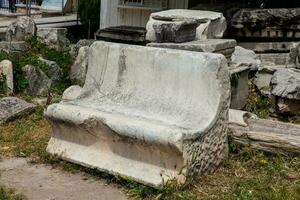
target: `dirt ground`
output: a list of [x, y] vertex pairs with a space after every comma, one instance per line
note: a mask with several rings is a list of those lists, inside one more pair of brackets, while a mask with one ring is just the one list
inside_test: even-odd
[[71, 174], [54, 169], [46, 165], [29, 165], [25, 159], [9, 159], [0, 161], [0, 185], [10, 188], [14, 188], [17, 192], [21, 193], [30, 200], [81, 200], [123, 200], [127, 199], [126, 195], [116, 186], [112, 185], [107, 185], [104, 181], [94, 180], [81, 174]]

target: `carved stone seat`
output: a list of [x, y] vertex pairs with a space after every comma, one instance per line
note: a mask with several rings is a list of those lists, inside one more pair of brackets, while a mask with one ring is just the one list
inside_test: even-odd
[[142, 183], [155, 187], [160, 187], [169, 180], [176, 180], [182, 183], [202, 174], [212, 172], [226, 156], [227, 144], [227, 127], [230, 91], [229, 75], [225, 57], [219, 54], [205, 53], [137, 46], [103, 42], [95, 42], [90, 49], [88, 72], [84, 87], [78, 91], [67, 90], [64, 95], [69, 97], [60, 103], [49, 106], [44, 114], [53, 126], [53, 134], [47, 149], [51, 154], [56, 154], [62, 158], [85, 166], [98, 169], [112, 174], [126, 176]]

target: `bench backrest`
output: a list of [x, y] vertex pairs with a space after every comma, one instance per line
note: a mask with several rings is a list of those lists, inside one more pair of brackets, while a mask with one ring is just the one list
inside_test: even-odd
[[133, 115], [145, 115], [154, 119], [168, 121], [173, 124], [177, 122], [179, 127], [185, 127], [196, 128], [199, 123], [211, 123], [224, 107], [223, 102], [229, 100], [229, 77], [227, 67], [227, 62], [224, 56], [217, 54], [192, 52], [186, 51], [156, 48], [112, 43], [106, 42], [95, 42], [90, 49], [88, 73], [81, 98], [87, 101], [99, 103], [99, 107], [102, 103], [109, 104], [120, 105], [129, 109]]

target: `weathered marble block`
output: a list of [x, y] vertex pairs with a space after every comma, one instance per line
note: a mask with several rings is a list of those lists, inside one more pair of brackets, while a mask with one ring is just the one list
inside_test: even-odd
[[45, 44], [49, 47], [57, 50], [62, 51], [68, 50], [70, 43], [70, 42], [67, 37], [67, 28], [38, 28], [37, 31], [37, 39], [41, 42]]
[[11, 61], [7, 60], [2, 60], [0, 63], [0, 79], [5, 82], [1, 83], [4, 84], [4, 87], [6, 94], [11, 95], [13, 94], [14, 90], [14, 82], [13, 69], [13, 65]]
[[[227, 152], [227, 127], [230, 96], [230, 82], [226, 59], [222, 55], [216, 54], [146, 47], [104, 42], [96, 42], [90, 47], [88, 71], [84, 87], [82, 89], [77, 86], [65, 92], [62, 103], [50, 105], [44, 114], [53, 126], [53, 134], [47, 149], [51, 154], [55, 154], [66, 160], [113, 174], [126, 176], [136, 181], [155, 187], [160, 187], [170, 180], [176, 180], [181, 183], [191, 180], [200, 175], [214, 171], [226, 156]], [[73, 95], [67, 95], [68, 91]]]
[[26, 42], [24, 41], [19, 41], [15, 42], [11, 41], [12, 42], [4, 41], [0, 41], [0, 51], [4, 51], [8, 53], [23, 53], [27, 52], [29, 48]]
[[199, 24], [194, 20], [186, 20], [170, 21], [158, 20], [150, 19], [147, 26], [153, 28], [153, 32], [155, 39], [156, 42], [161, 42], [159, 43], [167, 42], [171, 42], [180, 43], [195, 40], [196, 36], [196, 28], [197, 28]]
[[178, 49], [191, 51], [202, 52], [219, 53], [224, 55], [225, 57], [229, 59], [232, 55], [235, 50], [236, 42], [235, 40], [229, 39], [208, 39], [206, 40], [198, 40], [189, 42], [181, 43], [148, 43], [147, 46], [162, 48]]
[[266, 66], [259, 68], [259, 69], [255, 75], [253, 82], [254, 84], [261, 94], [262, 95], [266, 97], [271, 97], [270, 84], [272, 78], [277, 69], [282, 69], [279, 67]]
[[244, 8], [246, 9], [241, 9], [235, 13], [231, 20], [232, 32], [234, 34], [238, 37], [259, 38], [267, 38], [282, 39], [282, 38], [290, 40], [293, 39], [300, 39], [300, 34], [299, 30], [300, 26], [299, 20], [300, 16], [300, 8], [284, 8], [258, 9]]
[[289, 68], [287, 69], [278, 69], [274, 74], [271, 80], [270, 87], [271, 91], [271, 95], [274, 97], [277, 111], [281, 113], [288, 114], [293, 114], [298, 115], [300, 112], [300, 69]]
[[154, 25], [164, 23], [189, 23], [193, 22], [197, 23], [196, 30], [196, 34], [193, 40], [190, 39], [182, 42], [189, 42], [187, 41], [215, 38], [222, 38], [224, 33], [227, 28], [227, 23], [225, 18], [222, 13], [208, 11], [192, 10], [178, 9], [173, 9], [169, 10], [159, 12], [152, 13], [146, 27], [147, 31], [146, 40], [152, 42], [175, 42], [173, 41], [160, 41], [157, 35], [157, 30]]
[[18, 18], [7, 27], [6, 36], [6, 40], [10, 42], [24, 41], [33, 37], [36, 36], [37, 27], [33, 19], [29, 17], [25, 16], [21, 16], [23, 17]]
[[23, 100], [15, 97], [5, 97], [0, 99], [0, 125], [7, 122], [11, 121], [17, 118], [18, 118], [31, 114], [35, 109], [35, 105], [34, 105]]

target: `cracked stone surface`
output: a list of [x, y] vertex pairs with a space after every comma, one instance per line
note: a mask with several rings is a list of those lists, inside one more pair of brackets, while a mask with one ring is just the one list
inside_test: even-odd
[[0, 125], [3, 123], [14, 120], [14, 119], [19, 118], [23, 116], [25, 116], [33, 112], [36, 106], [23, 100], [15, 97], [6, 97], [1, 99], [0, 100]]

